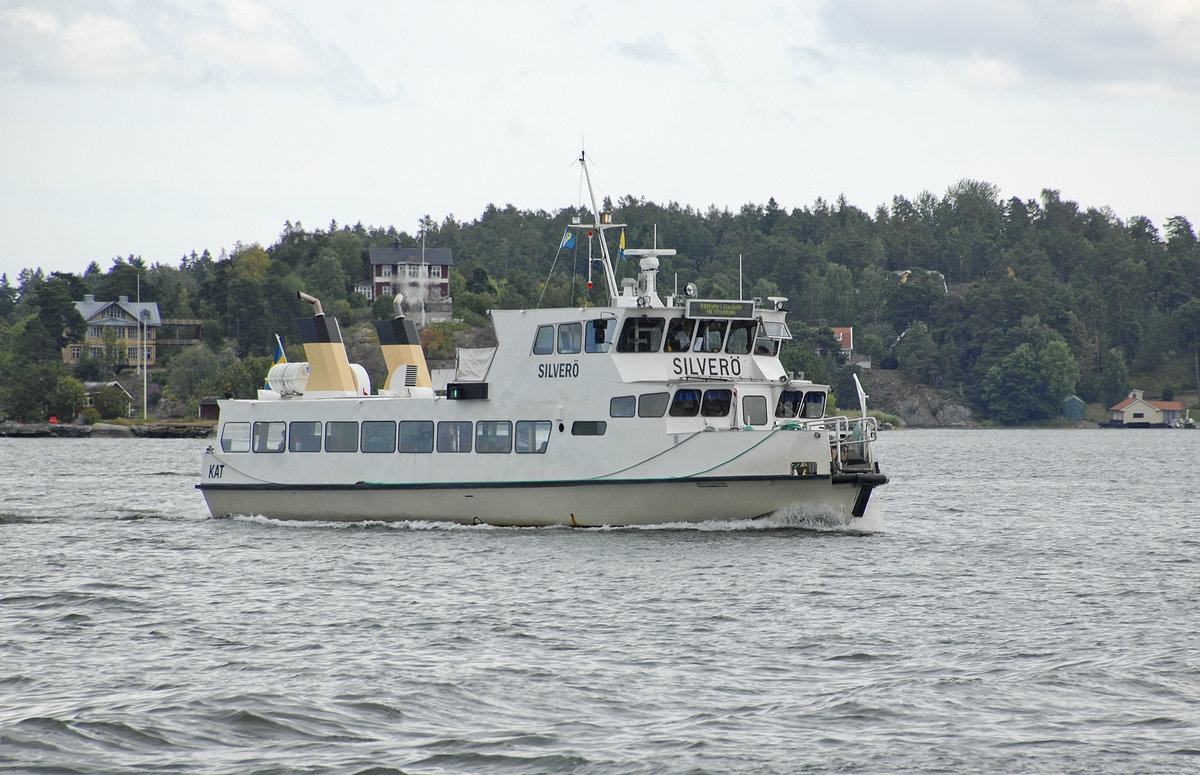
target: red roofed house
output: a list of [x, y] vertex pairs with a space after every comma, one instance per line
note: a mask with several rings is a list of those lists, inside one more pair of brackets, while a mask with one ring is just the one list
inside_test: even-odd
[[1127, 399], [1110, 408], [1110, 426], [1143, 428], [1150, 427], [1164, 427], [1182, 419], [1182, 404], [1177, 401], [1151, 401], [1144, 399], [1142, 390], [1132, 390]]
[[398, 242], [390, 248], [369, 248], [371, 271], [369, 282], [356, 285], [356, 289], [372, 300], [384, 295], [403, 294], [408, 312], [421, 314], [415, 322], [421, 327], [427, 322], [447, 322], [452, 320], [453, 307], [449, 289], [450, 272], [453, 265], [452, 251], [448, 248], [401, 248]]
[[853, 351], [853, 327], [833, 327], [831, 329], [835, 338], [840, 344], [841, 354], [848, 360], [852, 357]]

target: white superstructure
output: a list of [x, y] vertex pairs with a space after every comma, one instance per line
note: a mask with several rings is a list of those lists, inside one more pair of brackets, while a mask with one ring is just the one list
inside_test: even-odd
[[603, 231], [620, 226], [597, 214], [592, 223], [572, 225], [598, 234], [609, 304], [601, 307], [491, 311], [498, 344], [494, 351], [466, 353], [444, 395], [435, 394], [413, 324], [402, 317], [376, 323], [389, 372], [386, 384], [373, 392], [362, 369], [349, 365], [336, 320], [325, 316], [314, 298], [315, 316], [300, 321], [309, 363], [275, 366], [257, 400], [222, 400], [218, 441], [203, 454], [201, 488], [213, 515], [258, 514], [281, 519], [354, 520], [428, 520], [505, 525], [627, 525], [760, 517], [788, 507], [813, 508], [847, 521], [862, 515], [873, 488], [887, 481], [873, 458], [874, 419], [825, 416], [828, 387], [788, 377], [778, 359], [779, 348], [790, 339], [782, 300], [661, 299], [655, 284], [660, 257], [674, 254], [668, 250], [624, 251], [640, 261], [637, 282], [618, 289]]

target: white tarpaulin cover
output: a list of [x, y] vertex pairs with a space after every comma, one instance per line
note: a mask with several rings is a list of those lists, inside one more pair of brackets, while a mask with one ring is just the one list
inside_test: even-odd
[[457, 350], [456, 381], [463, 382], [484, 382], [497, 348], [465, 348]]

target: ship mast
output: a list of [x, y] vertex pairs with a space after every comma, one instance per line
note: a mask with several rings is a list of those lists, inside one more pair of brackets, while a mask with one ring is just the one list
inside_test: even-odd
[[598, 207], [585, 157], [585, 152], [581, 150], [579, 159], [588, 189], [588, 193], [592, 209], [593, 224], [589, 226], [577, 223], [570, 224], [572, 228], [593, 228], [599, 236], [600, 247], [602, 256], [598, 258], [588, 257], [589, 262], [598, 260], [603, 266], [605, 281], [610, 299], [610, 305], [615, 306], [619, 305], [619, 292], [604, 231], [613, 228], [624, 227], [625, 224], [611, 223], [611, 213], [601, 213]]

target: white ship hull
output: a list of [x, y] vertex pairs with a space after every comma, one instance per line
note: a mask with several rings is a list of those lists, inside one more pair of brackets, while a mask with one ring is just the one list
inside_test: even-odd
[[851, 485], [831, 485], [829, 477], [731, 480], [701, 479], [688, 481], [511, 483], [494, 485], [405, 486], [401, 485], [339, 485], [295, 487], [207, 488], [203, 492], [213, 514], [250, 514], [283, 519], [331, 521], [426, 521], [505, 526], [628, 526], [759, 518], [785, 508], [816, 514], [842, 524], [850, 524], [859, 488]]

